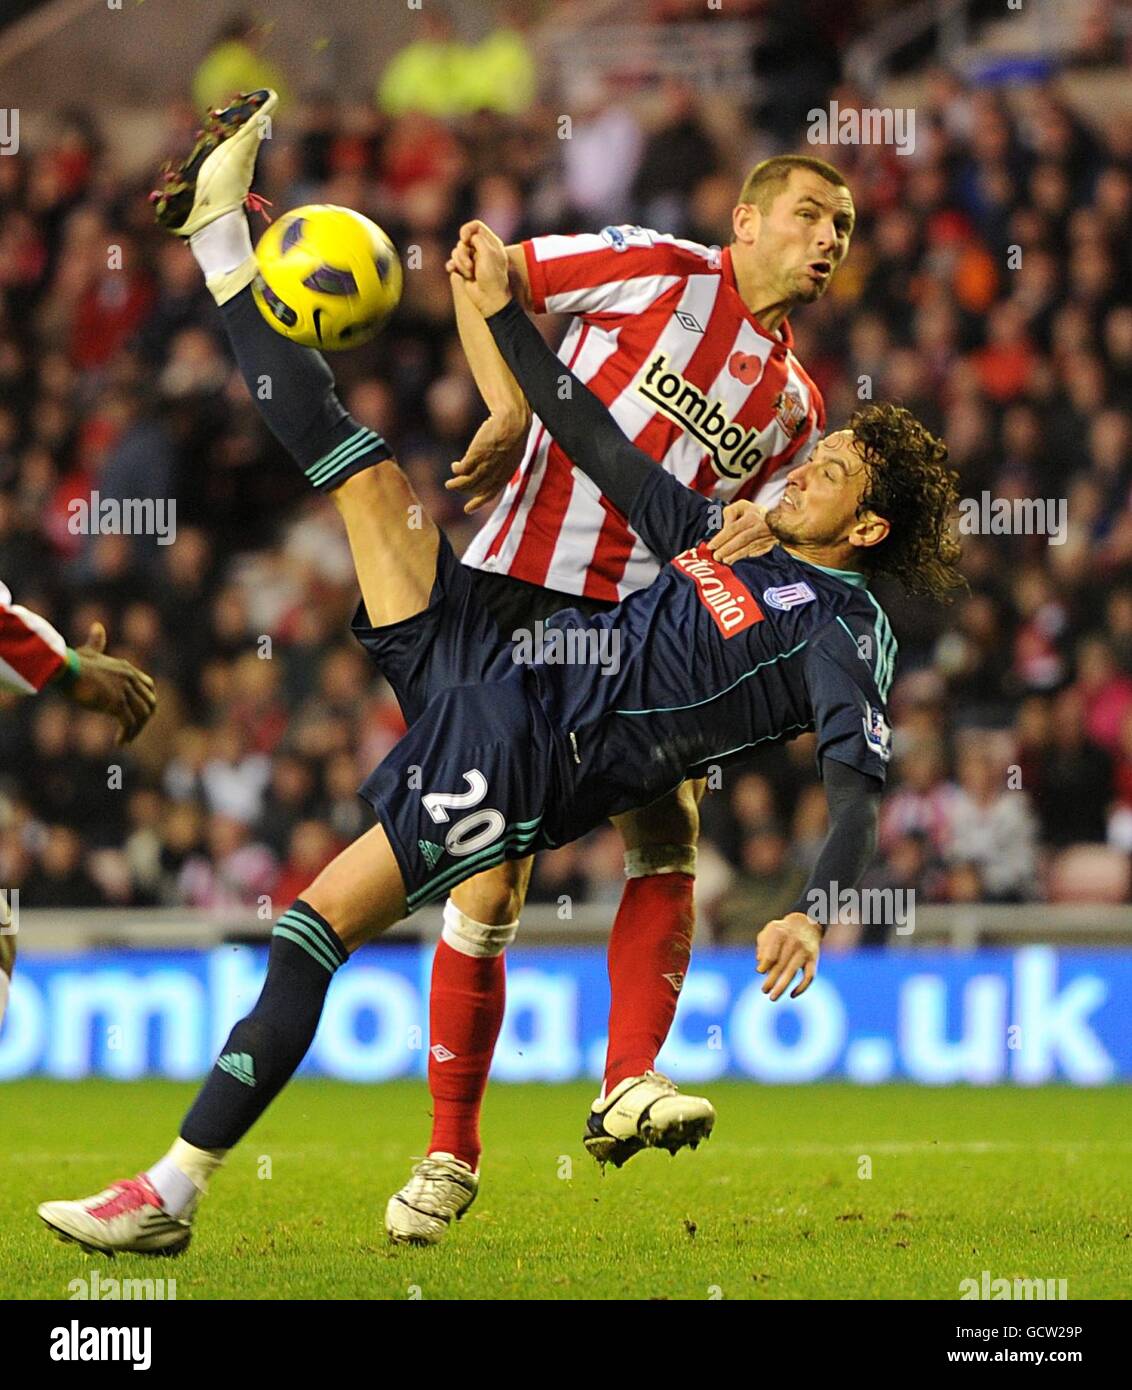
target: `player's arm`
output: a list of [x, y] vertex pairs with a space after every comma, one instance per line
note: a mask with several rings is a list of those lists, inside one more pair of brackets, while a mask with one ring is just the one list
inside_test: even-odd
[[61, 635], [43, 617], [11, 602], [7, 589], [0, 584], [0, 687], [28, 695], [52, 688], [80, 706], [112, 715], [119, 723], [118, 744], [128, 743], [141, 732], [157, 705], [156, 691], [152, 679], [127, 661], [108, 657], [104, 652], [106, 633], [101, 623], [93, 623], [87, 645], [76, 650], [68, 647]]
[[[458, 335], [472, 374], [490, 417], [480, 426], [461, 459], [452, 464], [453, 475], [444, 486], [465, 496], [465, 511], [470, 514], [490, 502], [506, 484], [521, 461], [531, 417], [530, 406], [501, 355], [486, 324], [469, 300], [465, 282], [473, 277], [471, 237], [479, 231], [489, 231], [482, 222], [472, 221], [461, 226], [460, 238], [448, 262]], [[509, 279], [513, 295], [529, 307], [531, 297], [525, 255], [521, 246], [506, 247], [509, 266]]]
[[486, 320], [506, 360], [523, 387], [535, 412], [576, 467], [586, 474], [625, 517], [653, 554], [664, 562], [704, 538], [710, 528], [712, 508], [708, 500], [684, 487], [624, 435], [606, 407], [551, 351], [517, 302], [511, 299]]
[[805, 656], [805, 679], [818, 742], [818, 761], [826, 791], [830, 824], [828, 835], [803, 893], [785, 917], [767, 925], [758, 937], [758, 969], [768, 976], [763, 990], [777, 1000], [800, 968], [804, 978], [792, 994], [799, 995], [812, 979], [823, 933], [836, 911], [833, 888], [856, 888], [875, 853], [880, 799], [886, 775], [891, 740], [884, 695], [890, 680], [884, 668], [892, 653], [878, 652], [872, 632], [867, 643], [858, 640], [848, 625], [834, 619], [810, 638]]
[[[699, 263], [696, 254], [637, 227], [607, 228], [605, 233], [539, 237], [508, 247], [480, 220], [464, 224], [446, 269], [471, 287], [475, 281], [477, 256], [489, 254], [493, 265], [506, 277], [512, 296], [530, 313], [560, 312], [580, 316], [585, 322], [609, 327], [643, 311]], [[488, 421], [463, 460], [452, 469], [457, 476], [446, 485], [472, 496], [476, 506], [492, 497], [509, 480], [519, 459], [508, 440], [506, 424]], [[499, 352], [489, 351], [480, 334], [470, 341], [460, 329], [474, 374], [492, 410], [489, 389], [507, 395], [507, 382], [499, 380]]]
[[469, 299], [485, 320], [506, 362], [534, 410], [574, 464], [595, 482], [609, 502], [624, 514], [649, 549], [663, 561], [700, 541], [712, 528], [712, 504], [685, 488], [624, 436], [606, 407], [551, 351], [510, 291], [506, 250], [494, 234], [477, 232], [473, 239], [473, 278], [466, 282]]
[[831, 886], [856, 887], [875, 853], [882, 783], [878, 778], [828, 757], [821, 765], [829, 813], [829, 830], [803, 893], [783, 917], [767, 924], [757, 936], [757, 971], [766, 975], [763, 991], [774, 1001], [782, 995], [800, 969], [803, 977], [790, 994], [793, 999], [807, 990], [816, 972], [821, 940], [837, 905], [831, 902]]
[[36, 693], [64, 673], [69, 657], [69, 650], [61, 634], [43, 617], [20, 605], [12, 604], [10, 590], [0, 583], [0, 689], [25, 694]]

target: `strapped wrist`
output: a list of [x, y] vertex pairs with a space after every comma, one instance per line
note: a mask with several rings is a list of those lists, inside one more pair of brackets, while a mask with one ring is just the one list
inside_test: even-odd
[[81, 675], [81, 660], [77, 651], [69, 646], [65, 648], [65, 660], [53, 679], [53, 683], [59, 690], [66, 692], [72, 689]]

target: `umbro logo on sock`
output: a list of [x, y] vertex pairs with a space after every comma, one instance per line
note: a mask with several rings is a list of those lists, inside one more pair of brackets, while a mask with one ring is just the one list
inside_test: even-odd
[[669, 982], [675, 992], [679, 993], [684, 982], [685, 976], [683, 972], [676, 972], [674, 973], [664, 974], [662, 978]]
[[434, 868], [439, 859], [444, 854], [444, 847], [435, 843], [419, 839], [418, 846], [430, 868]]
[[456, 1054], [446, 1048], [443, 1044], [437, 1043], [430, 1048], [430, 1052], [432, 1056], [439, 1064], [455, 1058]]
[[249, 1053], [229, 1053], [221, 1056], [215, 1065], [242, 1083], [253, 1088], [256, 1084], [253, 1059]]

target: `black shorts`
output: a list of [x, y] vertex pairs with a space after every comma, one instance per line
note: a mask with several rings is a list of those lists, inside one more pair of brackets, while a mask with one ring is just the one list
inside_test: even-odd
[[372, 806], [389, 839], [403, 876], [409, 912], [442, 895], [469, 876], [553, 844], [542, 825], [547, 806], [558, 806], [569, 793], [569, 755], [544, 713], [531, 669], [513, 660], [511, 643], [478, 594], [473, 571], [461, 565], [442, 534], [429, 608], [400, 622], [378, 628], [370, 626], [363, 604], [358, 607], [351, 628], [394, 691], [410, 728], [407, 734], [364, 782], [359, 793]]

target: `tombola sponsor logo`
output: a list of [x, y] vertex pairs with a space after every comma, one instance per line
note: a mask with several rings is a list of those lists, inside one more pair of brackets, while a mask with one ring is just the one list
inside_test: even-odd
[[732, 479], [743, 479], [755, 473], [766, 455], [758, 443], [760, 431], [754, 427], [746, 428], [730, 419], [721, 402], [711, 399], [699, 388], [669, 367], [667, 355], [658, 352], [649, 363], [636, 387], [638, 393], [664, 415], [678, 424], [705, 449], [717, 475]]
[[680, 572], [688, 576], [696, 585], [699, 598], [711, 615], [717, 627], [727, 638], [765, 619], [764, 615], [751, 593], [730, 568], [715, 561], [703, 547], [697, 547], [674, 558], [672, 562]]

